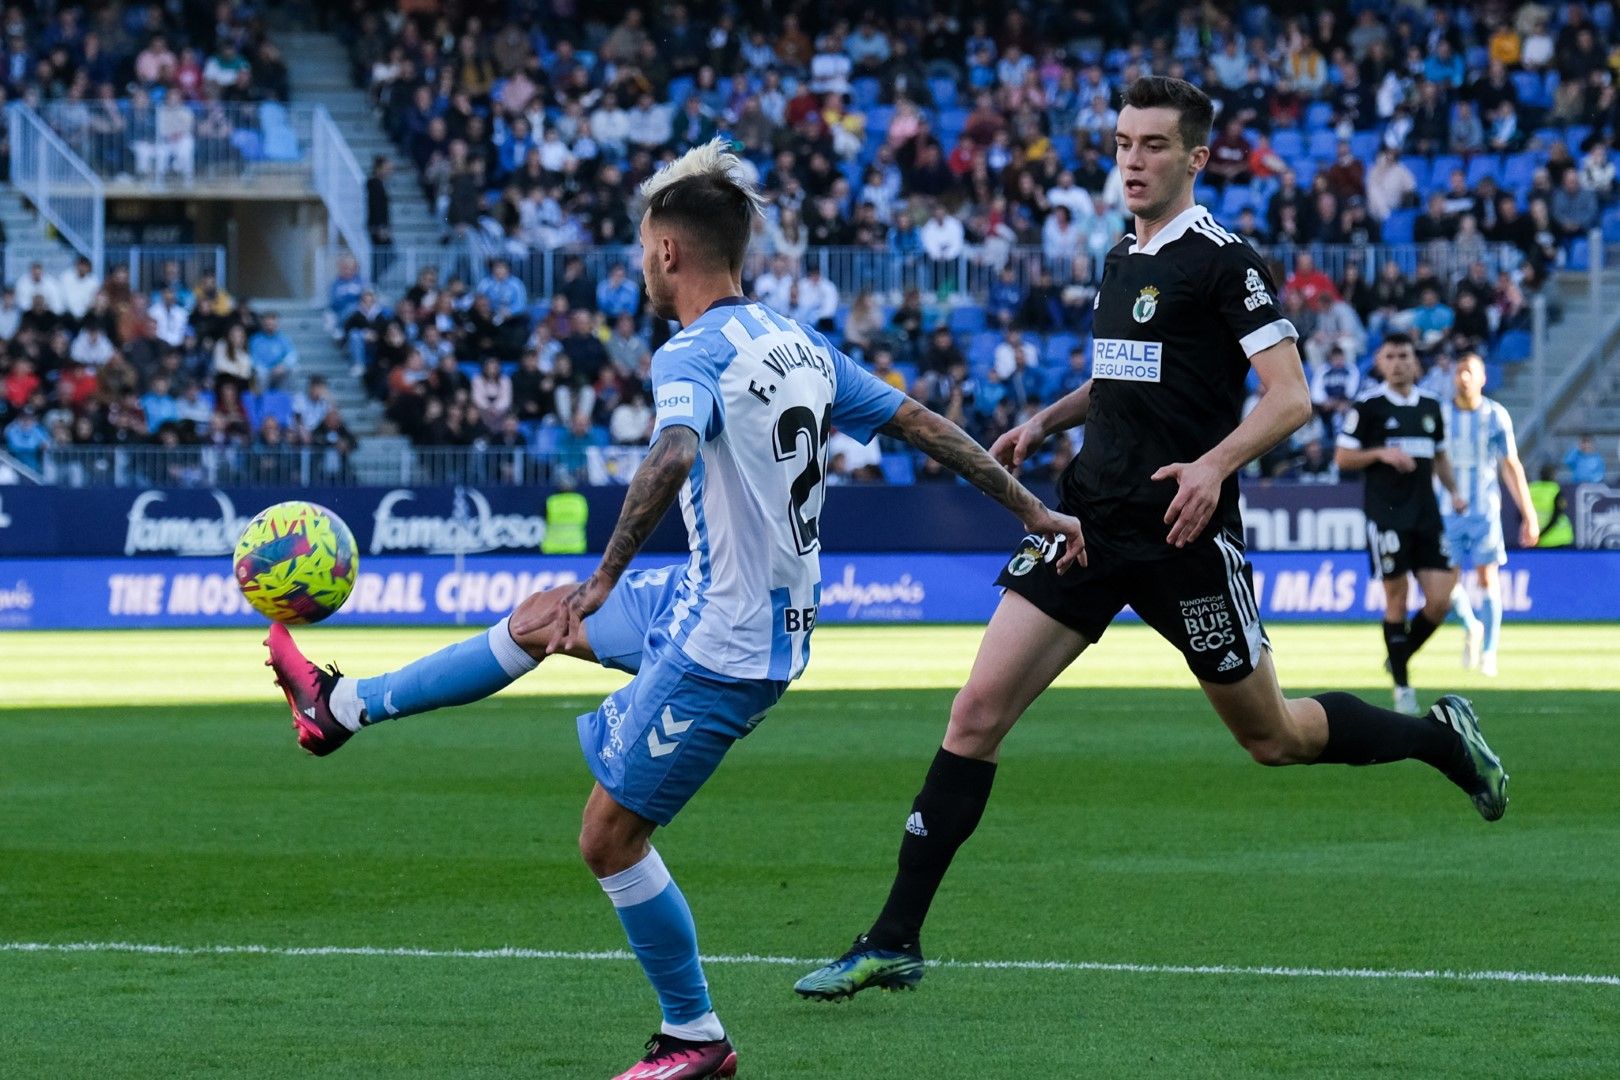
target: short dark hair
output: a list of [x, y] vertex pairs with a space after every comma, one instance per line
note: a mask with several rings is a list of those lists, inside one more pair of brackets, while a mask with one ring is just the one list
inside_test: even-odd
[[1380, 344], [1379, 349], [1390, 346], [1416, 348], [1415, 340], [1410, 334], [1403, 332], [1394, 332], [1386, 335]]
[[648, 222], [678, 229], [698, 251], [698, 259], [720, 265], [733, 272], [740, 271], [752, 233], [753, 220], [759, 209], [758, 197], [746, 180], [733, 171], [738, 162], [721, 139], [694, 149], [668, 168], [669, 177], [656, 175], [643, 185]]
[[1195, 147], [1208, 145], [1214, 117], [1212, 100], [1201, 90], [1185, 80], [1164, 76], [1144, 76], [1134, 81], [1124, 95], [1123, 104], [1137, 109], [1170, 108], [1178, 113], [1178, 131], [1184, 147], [1189, 150]]

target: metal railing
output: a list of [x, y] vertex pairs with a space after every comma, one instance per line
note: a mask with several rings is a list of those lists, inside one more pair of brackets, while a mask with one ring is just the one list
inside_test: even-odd
[[182, 282], [193, 286], [204, 272], [213, 273], [221, 288], [227, 288], [226, 271], [227, 264], [226, 249], [219, 245], [137, 244], [108, 246], [106, 253], [108, 266], [129, 265], [131, 288], [137, 291], [155, 289], [163, 279], [165, 265], [172, 262], [179, 267]]
[[[1040, 247], [1019, 246], [996, 249], [968, 247], [955, 259], [936, 261], [923, 255], [847, 247], [812, 247], [793, 263], [801, 273], [816, 266], [847, 301], [863, 290], [896, 300], [911, 286], [926, 292], [962, 294], [983, 299], [1004, 267], [1011, 267], [1020, 288], [1029, 289], [1044, 271], [1058, 287], [1076, 282], [1095, 283], [1102, 270], [1102, 259], [1048, 260]], [[1384, 262], [1393, 260], [1410, 277], [1423, 262], [1442, 280], [1460, 279], [1479, 255], [1491, 275], [1516, 268], [1523, 260], [1517, 249], [1508, 244], [1488, 244], [1478, 253], [1460, 252], [1450, 244], [1265, 246], [1259, 250], [1275, 266], [1281, 286], [1301, 252], [1311, 255], [1316, 266], [1338, 281], [1352, 262], [1360, 267], [1364, 280], [1371, 282]], [[449, 246], [378, 249], [371, 282], [388, 301], [399, 297], [413, 284], [422, 268], [436, 268], [442, 285], [457, 277], [473, 286], [488, 273], [495, 256], [480, 245], [461, 243]], [[543, 302], [562, 289], [569, 260], [580, 259], [589, 278], [600, 283], [615, 264], [625, 266], [631, 278], [640, 281], [640, 246], [559, 249], [504, 256], [529, 293], [530, 303]], [[323, 292], [330, 283], [343, 248], [331, 247], [317, 253], [317, 279]], [[772, 254], [761, 246], [748, 251], [743, 276], [749, 280], [772, 266]]]
[[359, 482], [343, 454], [325, 447], [188, 447], [87, 445], [45, 448], [39, 472], [44, 483], [73, 488], [104, 487], [311, 486], [351, 485]]
[[278, 170], [310, 164], [313, 108], [279, 103], [167, 102], [157, 105], [126, 100], [92, 101], [57, 100], [41, 105], [40, 116], [102, 179], [160, 187], [184, 186], [199, 180], [241, 180], [268, 166]]
[[540, 450], [529, 447], [401, 447], [398, 456], [344, 455], [325, 447], [156, 446], [90, 445], [45, 448], [37, 474], [38, 482], [72, 488], [113, 487], [303, 486], [318, 487], [369, 484], [431, 486], [461, 484], [502, 485], [602, 486], [626, 484], [647, 453], [645, 446], [601, 446]]
[[[324, 106], [317, 106], [312, 117], [312, 176], [314, 187], [326, 207], [328, 219], [328, 245], [344, 244], [364, 268], [372, 265], [370, 237], [366, 227], [366, 175], [359, 165], [340, 130]], [[318, 288], [324, 292], [331, 279], [331, 271], [317, 271]]]
[[10, 181], [72, 248], [89, 259], [97, 275], [104, 272], [105, 190], [100, 178], [37, 112], [20, 102], [9, 105]]

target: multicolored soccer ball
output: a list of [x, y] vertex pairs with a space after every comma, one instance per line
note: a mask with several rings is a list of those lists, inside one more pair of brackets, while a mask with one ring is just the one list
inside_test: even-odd
[[356, 580], [358, 562], [353, 534], [341, 519], [321, 506], [305, 501], [286, 501], [266, 508], [251, 521], [237, 543], [234, 555], [235, 578], [249, 604], [272, 621], [293, 625], [317, 623], [335, 613], [348, 598]]

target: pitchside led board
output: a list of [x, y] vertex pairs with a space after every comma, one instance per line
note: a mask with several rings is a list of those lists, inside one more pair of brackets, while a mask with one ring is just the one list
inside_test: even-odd
[[[457, 515], [452, 490], [399, 488], [67, 491], [17, 488], [0, 491], [0, 629], [249, 625], [263, 620], [246, 607], [232, 578], [229, 554], [240, 531], [260, 508], [287, 498], [313, 498], [342, 516], [355, 533], [362, 566], [353, 596], [332, 623], [419, 624], [495, 620], [530, 592], [579, 580], [596, 565], [592, 556], [540, 556], [545, 489], [470, 488]], [[999, 599], [992, 582], [1020, 539], [1018, 526], [969, 489], [946, 484], [910, 487], [839, 488], [830, 493], [822, 524], [824, 581], [819, 619], [825, 622], [984, 622]], [[1259, 489], [1246, 496], [1245, 518], [1262, 616], [1269, 620], [1367, 620], [1382, 608], [1382, 590], [1367, 572], [1358, 488], [1291, 486]], [[1513, 551], [1504, 573], [1506, 614], [1518, 620], [1613, 620], [1620, 607], [1620, 492], [1583, 489], [1571, 503], [1582, 508], [1581, 534], [1606, 539], [1612, 550]], [[590, 503], [589, 550], [599, 552], [617, 516], [623, 488], [591, 488], [584, 492]], [[671, 514], [637, 565], [661, 565], [681, 560], [685, 536]], [[450, 557], [458, 551], [467, 556], [460, 571]]]

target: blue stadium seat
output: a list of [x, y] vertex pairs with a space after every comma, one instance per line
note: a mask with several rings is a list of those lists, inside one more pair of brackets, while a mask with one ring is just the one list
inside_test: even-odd
[[1620, 206], [1604, 212], [1601, 221], [1601, 228], [1603, 240], [1607, 244], [1620, 244]]
[[1590, 252], [1588, 239], [1584, 236], [1573, 239], [1568, 246], [1565, 267], [1571, 270], [1587, 270], [1590, 266]]
[[1303, 134], [1297, 129], [1289, 128], [1280, 128], [1273, 133], [1271, 142], [1272, 148], [1284, 161], [1292, 162], [1296, 158], [1303, 156], [1305, 149], [1305, 142]]
[[1051, 144], [1063, 166], [1067, 168], [1073, 167], [1077, 160], [1075, 141], [1072, 135], [1064, 134], [1056, 134], [1051, 137]]
[[1470, 159], [1467, 168], [1467, 182], [1470, 189], [1474, 188], [1485, 176], [1497, 177], [1501, 176], [1503, 167], [1500, 159], [1495, 154], [1481, 154]]
[[915, 482], [915, 465], [911, 453], [907, 451], [884, 453], [880, 460], [880, 467], [885, 481], [890, 484], [911, 484]]
[[1312, 181], [1318, 170], [1318, 164], [1315, 158], [1307, 156], [1302, 156], [1287, 162], [1295, 172], [1298, 185], [1301, 189], [1309, 190]]
[[1538, 165], [1538, 157], [1535, 153], [1522, 152], [1506, 155], [1503, 160], [1500, 182], [1503, 189], [1516, 191], [1529, 186], [1532, 181], [1534, 172]]
[[954, 105], [957, 100], [957, 88], [954, 80], [946, 77], [934, 76], [926, 80], [936, 106], [943, 108]]
[[1256, 206], [1257, 200], [1249, 187], [1241, 185], [1231, 185], [1225, 192], [1217, 212], [1217, 217], [1224, 222], [1234, 220], [1243, 209]]
[[1353, 154], [1358, 158], [1369, 164], [1375, 159], [1381, 143], [1381, 135], [1377, 132], [1367, 131], [1353, 133], [1350, 141]]
[[1541, 107], [1544, 83], [1541, 77], [1534, 72], [1524, 71], [1514, 71], [1511, 77], [1521, 105]]
[[1449, 154], [1436, 154], [1431, 160], [1431, 171], [1427, 191], [1444, 191], [1449, 183], [1452, 170], [1467, 170], [1463, 160], [1459, 155]]
[[1505, 364], [1522, 362], [1531, 358], [1532, 340], [1529, 330], [1511, 330], [1502, 334], [1496, 347], [1493, 359], [1497, 362]]
[[290, 426], [293, 414], [293, 400], [290, 394], [280, 391], [268, 391], [258, 395], [257, 410], [260, 422], [267, 416], [274, 416], [283, 427]]
[[529, 448], [535, 456], [543, 456], [555, 454], [560, 447], [564, 431], [560, 425], [543, 423], [529, 427], [527, 434]]
[[1069, 353], [1080, 343], [1078, 335], [1067, 333], [1054, 333], [1047, 336], [1042, 353], [1043, 363], [1050, 365], [1067, 367]]
[[1383, 241], [1387, 244], [1408, 244], [1412, 242], [1414, 225], [1419, 212], [1414, 208], [1401, 208], [1393, 211], [1383, 224]]
[[852, 103], [855, 109], [862, 111], [866, 111], [877, 104], [881, 93], [881, 83], [876, 77], [864, 76], [854, 79], [852, 85]]
[[896, 362], [894, 366], [895, 371], [900, 374], [908, 389], [914, 385], [918, 377], [919, 369], [917, 365], [913, 363]]
[[1310, 156], [1317, 159], [1330, 161], [1336, 157], [1338, 140], [1336, 134], [1330, 129], [1319, 129], [1311, 131], [1308, 147]]
[[1410, 155], [1403, 158], [1403, 162], [1413, 174], [1417, 192], [1427, 191], [1432, 171], [1429, 161], [1424, 157], [1417, 155]]
[[1002, 335], [992, 331], [985, 331], [973, 335], [969, 341], [966, 353], [970, 366], [987, 365], [993, 362], [995, 350], [1002, 339]]
[[1307, 108], [1305, 114], [1305, 126], [1308, 131], [1330, 127], [1333, 121], [1334, 111], [1331, 104], [1319, 101], [1311, 103]]
[[1565, 130], [1565, 137], [1572, 154], [1578, 158], [1582, 153], [1581, 145], [1593, 131], [1589, 125], [1570, 125]]
[[668, 100], [678, 108], [683, 105], [685, 100], [691, 93], [696, 81], [690, 76], [676, 76], [670, 80], [666, 93]]
[[984, 308], [975, 305], [954, 308], [949, 314], [948, 325], [954, 336], [962, 337], [983, 331], [986, 325], [986, 314]]

